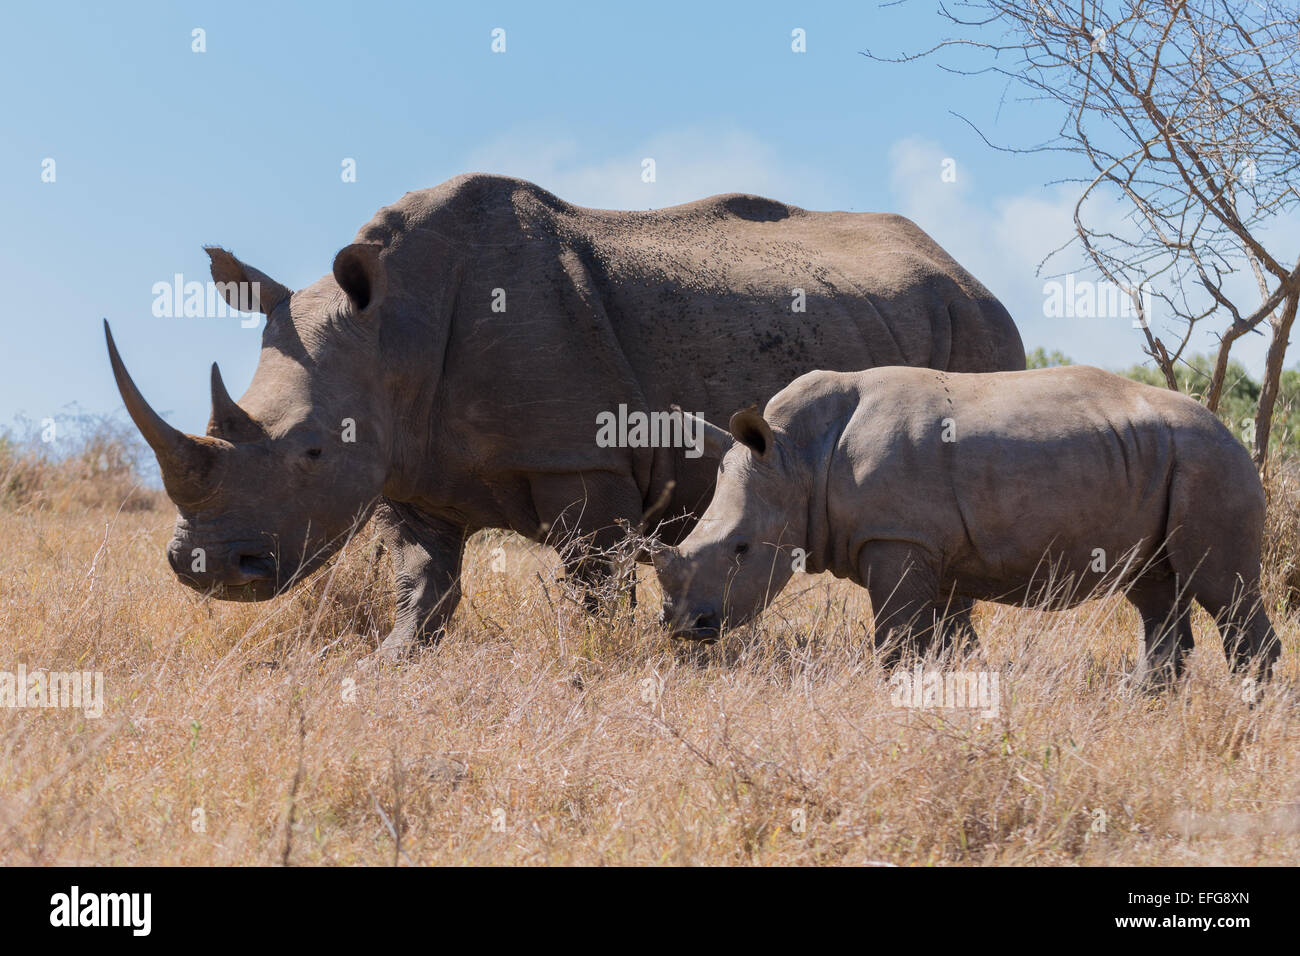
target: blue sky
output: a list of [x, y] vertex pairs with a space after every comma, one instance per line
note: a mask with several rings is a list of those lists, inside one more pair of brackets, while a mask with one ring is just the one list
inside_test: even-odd
[[[256, 362], [260, 333], [231, 318], [157, 318], [152, 286], [175, 275], [206, 282], [205, 244], [220, 244], [294, 289], [326, 274], [335, 253], [377, 209], [409, 191], [473, 170], [523, 176], [580, 205], [657, 208], [720, 192], [749, 191], [812, 208], [898, 211], [912, 217], [999, 296], [1015, 316], [1027, 345], [1061, 349], [1076, 359], [1117, 369], [1141, 361], [1140, 338], [1123, 319], [1044, 319], [1039, 259], [1070, 234], [1068, 194], [1041, 185], [1068, 173], [1059, 157], [1016, 157], [990, 150], [953, 112], [975, 119], [992, 139], [1019, 144], [1042, 141], [1053, 129], [1051, 116], [1021, 103], [996, 107], [1003, 88], [995, 79], [955, 77], [930, 62], [887, 66], [859, 55], [925, 49], [945, 33], [931, 1], [887, 7], [858, 3], [450, 4], [376, 3], [40, 3], [12, 7], [0, 36], [0, 82], [5, 128], [0, 148], [0, 274], [7, 291], [0, 356], [0, 423], [63, 416], [72, 402], [94, 414], [121, 408], [103, 347], [100, 319], [109, 318], [128, 365], [149, 400], [183, 430], [201, 431], [208, 414], [207, 369], [217, 359], [233, 394], [244, 391]], [[1257, 366], [1265, 342], [1254, 336], [1236, 354]], [[641, 182], [641, 158], [656, 159], [657, 182]], [[806, 31], [807, 53], [791, 52], [793, 29]], [[505, 29], [506, 52], [490, 50], [494, 28]], [[956, 182], [941, 181], [943, 159], [955, 160]], [[356, 160], [356, 182], [342, 182], [342, 162]], [[206, 53], [191, 51], [195, 28], [205, 30]], [[56, 181], [42, 183], [42, 162], [55, 160]]]

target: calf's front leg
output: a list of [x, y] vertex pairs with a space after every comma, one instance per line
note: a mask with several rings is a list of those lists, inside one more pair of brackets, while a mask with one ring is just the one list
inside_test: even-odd
[[870, 542], [861, 548], [858, 559], [859, 580], [868, 590], [872, 606], [876, 648], [882, 655], [882, 662], [887, 668], [898, 664], [906, 651], [924, 655], [936, 637], [946, 642], [945, 610], [962, 618], [962, 608], [948, 608], [939, 598], [939, 578], [935, 561], [915, 546], [901, 542]]

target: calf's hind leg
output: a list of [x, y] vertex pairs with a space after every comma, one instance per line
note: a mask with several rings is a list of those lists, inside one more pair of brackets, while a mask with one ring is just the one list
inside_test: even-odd
[[1206, 580], [1194, 590], [1197, 601], [1213, 616], [1222, 638], [1230, 666], [1235, 673], [1261, 680], [1267, 679], [1280, 653], [1280, 644], [1263, 606], [1257, 579], [1245, 582], [1237, 576], [1236, 580]]
[[1185, 589], [1213, 617], [1221, 635], [1230, 666], [1235, 672], [1261, 680], [1266, 679], [1280, 652], [1280, 645], [1263, 605], [1259, 584], [1260, 525], [1263, 516], [1250, 512], [1236, 516], [1229, 511], [1221, 515], [1236, 529], [1235, 533], [1224, 533], [1210, 542], [1181, 528], [1171, 539], [1170, 558], [1181, 580], [1189, 581]]
[[1143, 651], [1139, 656], [1137, 673], [1141, 683], [1152, 688], [1163, 688], [1173, 683], [1182, 675], [1187, 657], [1193, 649], [1194, 641], [1190, 619], [1191, 607], [1189, 595], [1180, 592], [1178, 579], [1172, 575], [1143, 577], [1129, 587], [1126, 596], [1138, 611], [1142, 619], [1144, 632]]

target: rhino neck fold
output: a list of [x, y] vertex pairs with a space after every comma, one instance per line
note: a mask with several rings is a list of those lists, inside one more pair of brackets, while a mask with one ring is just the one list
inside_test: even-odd
[[828, 432], [808, 463], [808, 472], [807, 557], [806, 569], [808, 573], [821, 573], [828, 570], [840, 577], [844, 576], [834, 566], [834, 544], [829, 511], [831, 475], [835, 464], [837, 447], [845, 425], [841, 422]]
[[[466, 273], [466, 261], [459, 249], [436, 233], [421, 233], [418, 261], [439, 262], [436, 285], [419, 289], [420, 295], [391, 296], [392, 309], [380, 331], [379, 348], [383, 362], [382, 381], [392, 418], [384, 496], [408, 502], [428, 495], [443, 485], [442, 475], [451, 463], [440, 446], [442, 397], [455, 388], [453, 351], [460, 326], [457, 315], [461, 289]], [[393, 268], [411, 270], [408, 262], [396, 261]]]

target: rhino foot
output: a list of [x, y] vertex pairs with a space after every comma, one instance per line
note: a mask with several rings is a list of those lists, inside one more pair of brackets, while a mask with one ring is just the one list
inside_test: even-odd
[[411, 661], [420, 647], [424, 644], [408, 631], [396, 627], [380, 644], [378, 648], [358, 661], [357, 668], [363, 672], [373, 672], [385, 665], [396, 665]]
[[381, 643], [373, 655], [382, 660], [395, 663], [407, 660], [413, 656], [420, 645], [413, 634], [408, 631], [400, 629], [394, 629]]

